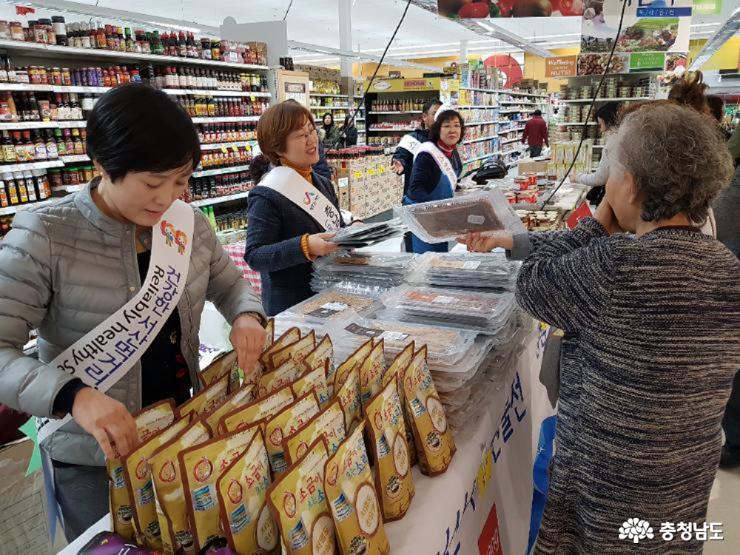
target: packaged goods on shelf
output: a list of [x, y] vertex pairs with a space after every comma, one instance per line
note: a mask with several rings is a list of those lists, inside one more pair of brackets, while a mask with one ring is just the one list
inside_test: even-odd
[[313, 265], [314, 271], [311, 284], [314, 291], [322, 291], [328, 287], [343, 282], [380, 290], [384, 290], [403, 283], [414, 255], [409, 253], [375, 253], [371, 254], [351, 253], [339, 253], [317, 259]]
[[447, 253], [427, 252], [417, 257], [414, 262], [414, 269], [408, 279], [410, 283], [425, 284], [430, 286], [496, 290], [513, 290], [520, 263], [508, 261], [503, 253]]
[[495, 293], [479, 291], [403, 285], [392, 289], [382, 296], [382, 303], [390, 309], [398, 311], [399, 317], [405, 321], [414, 321], [471, 330], [487, 334], [495, 334], [504, 326], [514, 307], [514, 297], [512, 292]]
[[398, 211], [402, 219], [411, 231], [425, 242], [438, 243], [455, 240], [455, 238], [468, 232], [478, 231], [485, 232], [499, 231], [518, 232], [523, 231], [521, 223], [509, 206], [503, 194], [495, 189], [487, 192], [471, 194], [451, 199], [405, 206]]
[[327, 95], [332, 94], [337, 95], [341, 95], [340, 84], [337, 82], [329, 80], [317, 79], [312, 79], [309, 84], [310, 93], [317, 94]]
[[330, 241], [339, 245], [340, 248], [347, 249], [362, 248], [369, 247], [398, 236], [404, 232], [404, 228], [397, 218], [392, 220], [368, 224], [360, 223], [340, 229]]

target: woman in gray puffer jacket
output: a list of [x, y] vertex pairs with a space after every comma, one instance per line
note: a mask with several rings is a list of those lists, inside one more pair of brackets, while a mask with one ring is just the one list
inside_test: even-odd
[[[139, 290], [150, 262], [152, 229], [175, 200], [187, 189], [190, 176], [201, 160], [196, 130], [187, 114], [165, 94], [140, 83], [118, 87], [102, 96], [88, 119], [87, 150], [100, 175], [79, 192], [52, 205], [18, 212], [11, 231], [0, 245], [0, 403], [39, 417], [62, 417], [69, 413], [74, 417], [41, 445], [52, 461], [56, 494], [64, 519], [65, 534], [70, 542], [108, 511], [108, 487], [104, 460], [127, 454], [137, 443], [136, 425], [131, 413], [162, 399], [174, 398], [178, 404], [188, 398], [191, 387], [198, 389], [199, 327], [205, 300], [212, 301], [233, 328], [231, 338], [243, 369], [253, 368], [264, 344], [264, 316], [260, 300], [223, 250], [205, 216], [195, 208], [192, 247], [187, 278], [179, 302], [150, 346], [128, 373], [104, 393], [48, 363], [131, 300]], [[39, 360], [22, 355], [30, 329], [38, 329]]]

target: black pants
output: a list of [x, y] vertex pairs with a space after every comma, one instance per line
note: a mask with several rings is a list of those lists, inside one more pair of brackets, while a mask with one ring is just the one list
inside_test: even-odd
[[735, 376], [731, 393], [724, 415], [722, 424], [726, 438], [726, 446], [730, 449], [736, 451], [740, 451], [740, 371]]
[[542, 151], [542, 145], [538, 146], [531, 146], [530, 144], [530, 157], [534, 158], [540, 156], [540, 155]]
[[108, 489], [108, 480], [105, 467], [99, 466], [68, 465], [61, 463], [54, 462], [54, 479], [57, 501], [60, 506], [63, 518], [64, 532], [67, 542], [71, 543], [105, 515], [109, 512]]

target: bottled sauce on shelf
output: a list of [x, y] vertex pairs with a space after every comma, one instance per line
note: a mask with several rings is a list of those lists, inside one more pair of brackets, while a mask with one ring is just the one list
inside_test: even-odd
[[49, 182], [53, 190], [71, 186], [83, 185], [92, 180], [97, 174], [95, 168], [92, 164], [67, 166], [63, 168], [53, 168], [48, 170]]
[[237, 172], [212, 176], [204, 177], [191, 178], [189, 190], [188, 201], [199, 200], [222, 197], [250, 190], [254, 186], [248, 171]]
[[176, 97], [178, 102], [187, 112], [192, 117], [236, 117], [257, 116], [262, 114], [268, 108], [268, 102], [264, 99], [256, 99], [253, 101], [247, 97], [217, 97], [203, 96], [201, 97]]
[[89, 95], [85, 95], [81, 98], [77, 93], [60, 93], [32, 92], [0, 92], [0, 121], [7, 122], [39, 122], [81, 120], [85, 118], [94, 105], [95, 100]]
[[42, 170], [7, 172], [0, 174], [0, 208], [4, 208], [28, 204], [45, 200], [51, 197], [51, 190], [49, 178], [46, 172]]
[[256, 140], [256, 122], [235, 122], [232, 123], [201, 124], [197, 125], [199, 139], [202, 144], [209, 144], [231, 142], [239, 142], [251, 140]]
[[62, 155], [85, 155], [86, 129], [73, 128], [73, 129], [3, 131], [0, 141], [0, 164], [20, 164], [56, 160]]
[[204, 170], [218, 168], [241, 165], [245, 165], [251, 163], [251, 149], [247, 149], [242, 147], [236, 148], [225, 148], [218, 150], [209, 150], [202, 152], [200, 169]]
[[371, 103], [371, 111], [390, 112], [388, 111], [398, 112], [421, 111], [425, 102], [425, 100], [421, 98], [410, 99], [383, 99], [373, 100]]

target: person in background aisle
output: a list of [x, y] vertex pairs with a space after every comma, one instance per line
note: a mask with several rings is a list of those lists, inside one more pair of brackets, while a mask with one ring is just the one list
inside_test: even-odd
[[716, 119], [725, 138], [725, 140], [729, 140], [731, 135], [723, 124], [724, 116], [724, 100], [719, 95], [706, 95], [706, 101], [710, 114]]
[[[456, 147], [463, 139], [465, 128], [462, 116], [450, 107], [442, 105], [436, 112], [434, 122], [430, 129], [430, 140], [424, 143], [417, 149], [408, 190], [403, 198], [403, 204], [406, 205], [453, 198], [459, 176], [462, 170], [462, 162]], [[412, 234], [412, 252], [421, 253], [430, 251], [447, 252], [449, 247], [447, 243], [431, 244], [425, 243]]]
[[325, 148], [330, 149], [335, 147], [339, 143], [341, 130], [334, 124], [334, 119], [332, 113], [326, 112], [322, 119], [323, 125], [322, 127], [324, 136], [322, 141]]
[[[605, 197], [592, 218], [583, 219], [573, 231], [499, 236], [472, 234], [458, 240], [467, 242], [470, 251], [488, 251], [497, 246], [510, 249], [512, 256], [528, 253], [517, 278], [516, 295], [518, 303], [533, 316], [564, 330], [557, 429], [558, 447], [553, 459], [548, 499], [534, 554], [630, 552], [618, 531], [622, 523], [636, 516], [649, 522], [705, 522], [708, 501], [720, 457], [722, 415], [740, 359], [740, 261], [719, 242], [701, 233], [694, 223], [706, 218], [708, 206], [731, 175], [732, 163], [717, 128], [706, 115], [670, 102], [644, 105], [623, 119], [612, 145], [610, 174]], [[652, 553], [702, 553], [703, 543], [695, 536], [686, 542], [677, 534], [667, 542], [658, 534], [640, 541], [640, 551]]]
[[[404, 136], [397, 147], [392, 159], [391, 166], [393, 171], [398, 175], [403, 175], [404, 179], [404, 196], [407, 192], [411, 176], [415, 154], [421, 144], [429, 140], [429, 129], [433, 124], [435, 115], [442, 103], [439, 99], [435, 98], [427, 101], [423, 106], [423, 110], [421, 120], [421, 127]], [[412, 248], [411, 237], [411, 233], [407, 232], [404, 235], [404, 246], [406, 252], [411, 252]]]
[[250, 193], [248, 209], [249, 225], [247, 229], [245, 260], [252, 269], [262, 273], [262, 298], [267, 313], [272, 316], [312, 296], [310, 284], [313, 260], [336, 251], [337, 246], [329, 241], [335, 230], [344, 225], [340, 216], [338, 202], [332, 184], [311, 169], [319, 161], [319, 146], [317, 132], [311, 113], [299, 103], [286, 101], [269, 108], [260, 118], [257, 129], [258, 140], [261, 151], [273, 166], [272, 170], [267, 163], [251, 165], [252, 177], [257, 185]]
[[576, 182], [585, 185], [592, 187], [587, 196], [587, 200], [593, 204], [598, 205], [604, 195], [604, 188], [609, 176], [609, 150], [614, 130], [616, 129], [619, 110], [621, 105], [616, 102], [606, 102], [596, 111], [595, 118], [599, 126], [603, 140], [603, 146], [598, 167], [595, 173], [585, 174], [579, 174], [576, 178]]
[[528, 144], [531, 158], [540, 156], [543, 146], [549, 147], [548, 130], [547, 125], [542, 116], [542, 112], [538, 109], [534, 111], [533, 116], [525, 125], [521, 142], [523, 144]]
[[354, 124], [353, 117], [348, 115], [345, 119], [344, 124], [340, 132], [340, 138], [339, 145], [335, 148], [345, 148], [357, 145], [358, 137], [358, 131]]
[[[39, 417], [60, 418], [69, 413], [75, 419], [50, 436], [41, 446], [52, 460], [57, 499], [63, 514], [65, 536], [70, 542], [108, 512], [108, 482], [104, 460], [126, 455], [137, 443], [136, 425], [130, 413], [161, 400], [173, 397], [178, 405], [190, 397], [189, 388], [199, 389], [199, 326], [205, 301], [210, 299], [233, 327], [231, 339], [238, 353], [239, 365], [248, 372], [255, 364], [264, 343], [264, 315], [260, 300], [224, 251], [202, 211], [196, 208], [188, 275], [180, 301], [171, 311], [162, 329], [130, 371], [105, 393], [48, 364], [132, 299], [140, 288], [150, 263], [162, 263], [151, 252], [153, 226], [158, 230], [161, 217], [186, 189], [201, 156], [196, 130], [189, 116], [167, 94], [139, 83], [119, 86], [101, 96], [87, 120], [87, 151], [100, 175], [78, 192], [52, 205], [17, 213], [12, 229], [0, 246], [0, 402]], [[30, 329], [38, 329], [38, 360], [22, 355]]]

